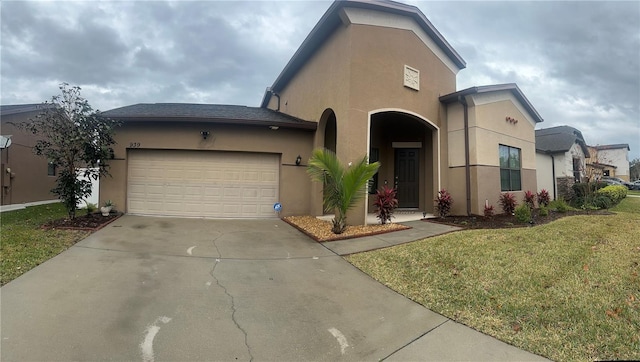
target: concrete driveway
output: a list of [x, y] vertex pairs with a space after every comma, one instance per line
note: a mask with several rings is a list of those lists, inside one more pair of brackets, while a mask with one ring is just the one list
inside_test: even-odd
[[[279, 220], [256, 220], [248, 221], [159, 218], [124, 216], [63, 253], [1, 288], [2, 361], [101, 360], [137, 361], [168, 360], [290, 360], [299, 360], [464, 359], [456, 346], [467, 344], [470, 360], [484, 348], [492, 359], [531, 359], [535, 357], [475, 332], [469, 333], [465, 328], [408, 300], [371, 279], [337, 255]], [[428, 333], [437, 330], [432, 339], [424, 339]], [[461, 341], [448, 340], [452, 335]]]

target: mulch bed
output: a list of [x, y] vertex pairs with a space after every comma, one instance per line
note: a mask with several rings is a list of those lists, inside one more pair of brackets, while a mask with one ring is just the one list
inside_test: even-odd
[[605, 210], [573, 211], [569, 211], [562, 213], [553, 210], [549, 210], [548, 216], [540, 216], [538, 208], [532, 211], [532, 221], [528, 223], [520, 223], [513, 215], [501, 214], [488, 217], [474, 215], [470, 216], [448, 216], [445, 218], [423, 219], [423, 221], [431, 222], [455, 226], [467, 229], [499, 229], [510, 228], [529, 227], [537, 225], [545, 224], [564, 217], [578, 215], [611, 215], [612, 213]]
[[76, 230], [95, 231], [100, 229], [122, 216], [122, 213], [111, 213], [107, 216], [104, 216], [100, 213], [93, 213], [86, 215], [77, 215], [75, 219], [69, 219], [65, 218], [51, 221], [41, 226], [46, 229]]
[[410, 229], [410, 227], [403, 225], [394, 223], [365, 225], [347, 226], [346, 230], [341, 234], [334, 234], [331, 232], [332, 222], [319, 219], [313, 216], [291, 216], [281, 219], [318, 242], [322, 242], [342, 240], [375, 235], [401, 230]]

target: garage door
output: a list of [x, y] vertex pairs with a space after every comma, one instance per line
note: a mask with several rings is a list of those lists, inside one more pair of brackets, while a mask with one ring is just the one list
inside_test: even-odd
[[127, 212], [134, 214], [196, 217], [235, 218], [251, 218], [274, 217], [273, 205], [278, 200], [279, 170], [279, 155], [269, 154], [209, 151], [139, 150], [130, 150], [128, 159]]

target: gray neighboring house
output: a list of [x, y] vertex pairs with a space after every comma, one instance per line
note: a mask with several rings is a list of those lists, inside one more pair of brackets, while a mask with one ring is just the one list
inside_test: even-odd
[[535, 131], [536, 140], [537, 190], [546, 189], [553, 199], [561, 198], [568, 199], [572, 197], [572, 185], [577, 182], [583, 182], [586, 176], [586, 159], [590, 157], [587, 145], [582, 134], [578, 129], [568, 126], [559, 126]]

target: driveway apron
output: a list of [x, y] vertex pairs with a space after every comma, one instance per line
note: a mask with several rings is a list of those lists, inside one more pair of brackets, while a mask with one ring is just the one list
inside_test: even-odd
[[1, 291], [1, 319], [2, 343], [0, 352], [3, 361], [66, 360], [378, 360], [386, 357], [448, 320], [393, 292], [370, 278], [324, 247], [277, 219], [245, 221], [160, 218], [125, 216], [66, 251], [3, 287]]

